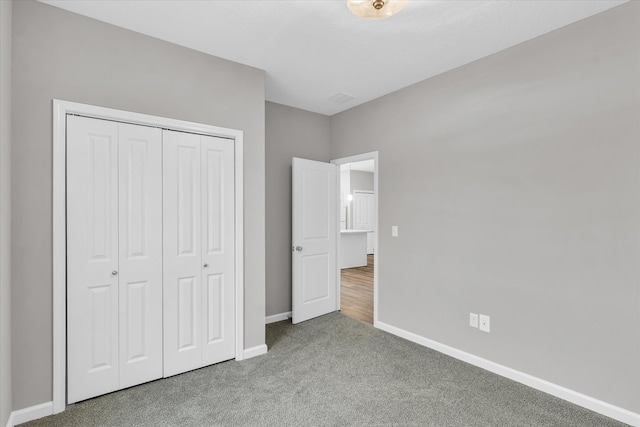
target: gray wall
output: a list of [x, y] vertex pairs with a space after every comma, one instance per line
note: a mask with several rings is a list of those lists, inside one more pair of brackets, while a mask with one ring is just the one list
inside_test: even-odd
[[366, 191], [374, 191], [374, 181], [372, 172], [356, 171], [352, 170], [350, 174], [350, 192], [352, 193], [357, 190]]
[[[332, 159], [379, 149], [380, 256], [379, 319], [383, 322], [635, 412], [640, 412], [640, 269], [640, 181], [638, 176], [640, 152], [640, 49], [639, 2], [631, 2], [332, 117]], [[469, 312], [491, 315], [491, 334], [468, 327]], [[399, 238], [390, 238], [391, 225], [399, 225]]]
[[13, 133], [12, 206], [13, 222], [12, 257], [13, 397], [13, 408], [18, 409], [52, 400], [52, 376], [52, 254], [51, 250], [52, 102], [54, 98], [244, 130], [245, 195], [245, 349], [264, 344], [265, 288], [265, 219], [264, 72], [259, 70], [190, 50], [33, 1], [14, 2], [13, 41]]
[[266, 312], [267, 316], [291, 311], [291, 157], [297, 157], [321, 161], [329, 161], [330, 137], [330, 118], [326, 116], [278, 104], [266, 102], [266, 189], [268, 196], [266, 202], [266, 230], [267, 252], [266, 287], [267, 291], [266, 304]]
[[11, 312], [10, 239], [11, 235], [10, 220], [10, 148], [11, 126], [11, 47], [12, 15], [12, 1], [0, 1], [0, 426], [5, 426], [12, 410], [11, 341]]

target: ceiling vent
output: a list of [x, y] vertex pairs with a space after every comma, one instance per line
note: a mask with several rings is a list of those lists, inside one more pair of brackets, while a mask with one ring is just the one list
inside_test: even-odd
[[354, 99], [355, 99], [355, 97], [347, 94], [341, 93], [337, 93], [328, 98], [328, 99], [334, 102], [342, 104], [350, 101]]

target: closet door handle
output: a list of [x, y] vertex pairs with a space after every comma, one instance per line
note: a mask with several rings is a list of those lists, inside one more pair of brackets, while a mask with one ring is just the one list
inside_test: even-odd
[[205, 268], [208, 268], [209, 265], [206, 263], [202, 266]]
[[119, 273], [115, 270], [111, 272], [112, 276], [115, 276]]

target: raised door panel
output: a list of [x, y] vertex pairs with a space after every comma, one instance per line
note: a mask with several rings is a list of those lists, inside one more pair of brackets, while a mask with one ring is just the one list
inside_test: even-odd
[[293, 158], [293, 192], [292, 205], [293, 227], [292, 231], [294, 251], [292, 260], [293, 274], [292, 302], [293, 308], [293, 324], [337, 310], [336, 276], [337, 266], [337, 250], [336, 241], [337, 211], [336, 166], [332, 164]]
[[202, 321], [203, 365], [212, 364], [233, 358], [235, 354], [234, 260], [235, 254], [234, 233], [234, 150], [233, 141], [227, 139], [205, 136], [201, 136], [202, 223], [203, 230], [202, 251], [203, 262]]
[[202, 266], [202, 253], [200, 147], [200, 136], [181, 132], [163, 131], [163, 287], [164, 291], [163, 304], [164, 334], [164, 376], [169, 376], [200, 367], [202, 363], [202, 290], [201, 286]]
[[74, 116], [67, 116], [67, 328], [68, 358], [68, 402], [72, 403], [116, 390], [119, 386], [118, 329], [118, 152], [118, 124], [113, 122]]
[[162, 377], [163, 366], [162, 357], [162, 173], [162, 130], [155, 128], [123, 124], [119, 124], [119, 271], [120, 389]]

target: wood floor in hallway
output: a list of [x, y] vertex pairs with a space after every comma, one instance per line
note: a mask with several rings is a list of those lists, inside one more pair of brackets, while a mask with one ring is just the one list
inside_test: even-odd
[[368, 263], [366, 267], [359, 267], [344, 269], [341, 270], [341, 284], [340, 305], [341, 312], [351, 317], [373, 324], [373, 285], [374, 255], [367, 255]]

